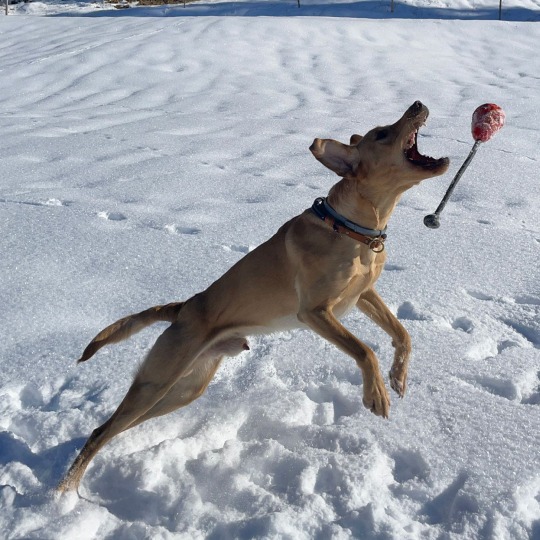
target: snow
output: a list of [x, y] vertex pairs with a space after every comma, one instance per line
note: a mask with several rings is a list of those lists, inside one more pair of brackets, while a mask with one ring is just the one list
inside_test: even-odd
[[[504, 2], [508, 20], [497, 22], [497, 2], [416, 0], [397, 4], [394, 16], [384, 2], [291, 3], [220, 3], [110, 11], [86, 3], [33, 3], [10, 7], [15, 15], [2, 19], [0, 47], [0, 223], [1, 376], [0, 383], [0, 526], [7, 538], [222, 539], [229, 538], [540, 539], [540, 310], [538, 190], [540, 103], [538, 39], [540, 2]], [[314, 137], [347, 138], [379, 124], [394, 122], [416, 98], [427, 104], [432, 113], [419, 143], [424, 154], [451, 157], [451, 171], [406, 193], [389, 224], [388, 264], [377, 289], [410, 331], [414, 348], [408, 393], [402, 401], [393, 396], [389, 421], [372, 416], [361, 404], [361, 376], [353, 361], [307, 330], [251, 338], [251, 350], [225, 362], [205, 395], [188, 407], [117, 436], [91, 463], [78, 494], [56, 495], [52, 490], [90, 433], [115, 410], [138, 364], [164, 326], [158, 325], [76, 367], [74, 362], [90, 339], [108, 323], [149, 306], [187, 298], [204, 288], [291, 217], [307, 208], [337, 180], [307, 150]], [[473, 143], [470, 133], [471, 112], [483, 102], [497, 103], [506, 111], [506, 126], [481, 147], [442, 215], [440, 230], [428, 230], [421, 219], [434, 210]], [[344, 323], [375, 349], [385, 374], [393, 357], [389, 338], [364, 317], [354, 312]], [[22, 16], [26, 13], [72, 16]]]

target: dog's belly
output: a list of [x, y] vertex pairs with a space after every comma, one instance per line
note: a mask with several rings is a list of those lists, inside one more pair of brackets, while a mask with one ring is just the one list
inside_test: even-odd
[[[310, 329], [307, 325], [299, 320], [296, 313], [294, 313], [271, 320], [268, 325], [250, 328], [246, 333], [246, 335], [261, 335], [268, 334], [296, 329]], [[334, 316], [338, 319], [345, 317], [354, 307], [358, 301], [358, 297], [354, 297], [343, 301], [339, 303], [334, 307], [333, 312]]]
[[260, 335], [286, 331], [296, 329], [305, 329], [309, 327], [297, 319], [296, 313], [277, 318], [270, 321], [267, 325], [253, 328], [248, 334], [253, 335], [258, 334]]

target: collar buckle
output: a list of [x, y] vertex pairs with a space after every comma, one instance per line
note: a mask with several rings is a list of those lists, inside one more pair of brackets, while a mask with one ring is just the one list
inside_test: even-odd
[[375, 253], [380, 253], [384, 251], [385, 247], [384, 240], [385, 242], [386, 236], [387, 235], [381, 235], [383, 236], [376, 237], [371, 240], [368, 244], [369, 249], [370, 249]]

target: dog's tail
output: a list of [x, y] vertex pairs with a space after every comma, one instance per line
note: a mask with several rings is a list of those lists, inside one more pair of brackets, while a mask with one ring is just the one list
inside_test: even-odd
[[102, 330], [88, 345], [85, 349], [78, 363], [83, 362], [89, 359], [100, 349], [107, 344], [114, 343], [124, 340], [148, 326], [158, 321], [173, 322], [176, 320], [184, 302], [177, 302], [164, 305], [155, 306], [139, 313], [130, 315], [119, 320]]

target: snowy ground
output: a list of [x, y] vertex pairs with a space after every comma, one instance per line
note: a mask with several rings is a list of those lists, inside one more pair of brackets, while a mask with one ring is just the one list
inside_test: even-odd
[[[341, 539], [540, 539], [540, 240], [538, 170], [540, 155], [540, 27], [535, 22], [436, 20], [447, 1], [419, 1], [398, 5], [412, 18], [391, 20], [386, 7], [368, 1], [319, 7], [327, 17], [287, 17], [282, 4], [244, 4], [243, 14], [264, 9], [268, 17], [227, 17], [242, 4], [98, 12], [100, 17], [6, 17], [0, 25], [0, 224], [1, 377], [0, 382], [0, 529], [7, 538], [212, 539], [240, 538]], [[90, 338], [112, 320], [152, 305], [187, 298], [208, 285], [239, 258], [326, 192], [335, 180], [307, 150], [315, 136], [347, 140], [350, 134], [396, 120], [416, 98], [426, 102], [432, 113], [419, 145], [429, 155], [450, 155], [451, 171], [406, 193], [391, 222], [388, 241], [389, 261], [377, 289], [411, 332], [414, 348], [408, 396], [393, 400], [390, 420], [377, 419], [361, 406], [362, 380], [354, 362], [314, 335], [299, 331], [252, 339], [250, 352], [225, 362], [206, 394], [192, 406], [118, 436], [92, 463], [77, 495], [54, 496], [49, 493], [92, 430], [112, 413], [129, 384], [132, 372], [162, 328], [153, 328], [77, 367], [74, 362]], [[433, 211], [472, 144], [469, 128], [473, 108], [490, 100], [507, 110], [507, 127], [481, 148], [443, 215], [441, 230], [424, 228], [422, 216]], [[389, 339], [362, 316], [353, 313], [345, 323], [376, 350], [385, 374], [393, 357]], [[523, 8], [516, 19], [539, 20], [539, 1], [512, 3]], [[455, 3], [473, 18], [491, 4], [485, 1]], [[25, 9], [46, 14], [36, 2]]]

